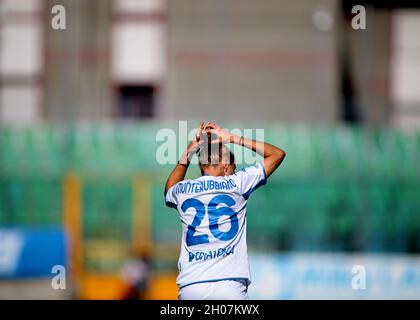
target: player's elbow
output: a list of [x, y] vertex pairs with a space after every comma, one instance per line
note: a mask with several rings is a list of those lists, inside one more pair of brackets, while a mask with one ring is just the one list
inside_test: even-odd
[[277, 149], [274, 156], [275, 158], [275, 162], [276, 166], [280, 165], [284, 159], [286, 155], [286, 152], [285, 151], [281, 149]]
[[276, 152], [275, 157], [276, 155], [276, 159], [279, 163], [280, 164], [286, 156], [286, 152], [285, 151], [281, 149], [277, 149]]

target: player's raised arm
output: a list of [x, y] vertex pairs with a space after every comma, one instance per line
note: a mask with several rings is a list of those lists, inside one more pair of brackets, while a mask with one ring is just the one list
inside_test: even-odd
[[204, 127], [204, 123], [200, 121], [200, 124], [196, 132], [195, 139], [189, 143], [186, 150], [183, 153], [180, 159], [175, 167], [170, 174], [167, 180], [165, 187], [165, 194], [172, 186], [181, 181], [184, 180], [190, 161], [192, 157], [199, 147], [200, 137]]
[[268, 143], [250, 139], [240, 136], [235, 135], [223, 129], [218, 125], [212, 123], [206, 124], [205, 129], [216, 135], [219, 143], [234, 143], [245, 147], [252, 150], [260, 155], [264, 158], [263, 162], [264, 168], [268, 178], [277, 168], [282, 162], [286, 155], [285, 151]]

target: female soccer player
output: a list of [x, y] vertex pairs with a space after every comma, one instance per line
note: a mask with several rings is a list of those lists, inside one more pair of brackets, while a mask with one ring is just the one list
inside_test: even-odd
[[[282, 162], [286, 153], [282, 150], [268, 143], [257, 141], [234, 135], [223, 129], [219, 125], [209, 122], [205, 125], [201, 121], [194, 140], [190, 143], [167, 180], [165, 188], [166, 205], [177, 209], [181, 217], [183, 231], [181, 249], [178, 264], [179, 273], [177, 280], [180, 300], [239, 300], [248, 299], [247, 289], [251, 282], [247, 252], [246, 233], [246, 209], [247, 201], [251, 193], [260, 186], [265, 184], [268, 178]], [[235, 173], [236, 166], [234, 156], [224, 144], [233, 143], [255, 151], [264, 158], [262, 162]], [[193, 180], [183, 180], [192, 157], [197, 151], [202, 176]], [[206, 141], [210, 134], [213, 139]]]

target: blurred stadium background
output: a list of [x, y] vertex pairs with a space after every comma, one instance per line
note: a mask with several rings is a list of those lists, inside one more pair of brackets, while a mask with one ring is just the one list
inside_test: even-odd
[[[193, 129], [199, 119], [219, 121], [225, 128], [264, 128], [266, 140], [285, 149], [289, 156], [267, 186], [254, 193], [248, 208], [248, 242], [253, 283], [250, 288], [251, 299], [327, 299], [420, 298], [420, 36], [420, 5], [413, 2], [324, 0], [303, 1], [269, 0], [262, 1], [244, 0], [0, 0], [0, 299], [126, 299], [131, 279], [127, 274], [149, 270], [147, 287], [139, 299], [177, 299], [176, 279], [181, 227], [176, 212], [165, 207], [162, 192], [170, 167], [156, 163], [157, 133], [161, 128], [173, 128], [177, 133], [179, 120], [188, 120], [189, 129]], [[351, 29], [352, 6], [364, 5], [367, 17], [366, 30]], [[58, 4], [66, 9], [66, 30], [53, 30], [51, 8]], [[53, 265], [66, 265], [66, 290], [52, 289]], [[366, 267], [366, 290], [354, 290], [351, 285], [354, 265]]]

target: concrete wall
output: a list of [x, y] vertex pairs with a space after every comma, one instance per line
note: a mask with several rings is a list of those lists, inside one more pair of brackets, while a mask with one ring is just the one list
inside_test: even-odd
[[[293, 2], [282, 0], [266, 0], [262, 3], [254, 0], [169, 0], [167, 4], [167, 44], [168, 72], [157, 85], [163, 93], [158, 102], [157, 118], [162, 119], [206, 118], [216, 120], [251, 120], [293, 122], [334, 123], [341, 120], [341, 92], [339, 60], [338, 53], [343, 41], [347, 41], [356, 102], [361, 112], [362, 120], [369, 124], [380, 124], [389, 122], [390, 103], [389, 92], [390, 36], [391, 30], [389, 10], [367, 8], [367, 30], [352, 30], [349, 25], [343, 26], [339, 12], [340, 0], [297, 0]], [[64, 4], [67, 10], [67, 31], [57, 31], [48, 26], [46, 31], [45, 116], [49, 119], [74, 119], [95, 120], [113, 117], [116, 109], [112, 81], [110, 77], [110, 55], [112, 0], [46, 0], [46, 7], [50, 9], [53, 4]]]
[[351, 68], [353, 76], [356, 102], [360, 111], [362, 122], [372, 125], [377, 125], [388, 123], [390, 119], [391, 106], [390, 91], [390, 75], [391, 21], [391, 11], [384, 9], [375, 9], [368, 6], [366, 11], [367, 19], [366, 30], [354, 30], [349, 27], [345, 30], [348, 37], [350, 48], [350, 58]]
[[[111, 86], [109, 71], [110, 12], [111, 0], [47, 0], [46, 5], [48, 11], [53, 5], [60, 4], [66, 7], [67, 25], [67, 30], [55, 30], [49, 26], [46, 27], [46, 61], [45, 114], [48, 119], [83, 119], [87, 120], [108, 118], [112, 116]], [[45, 21], [50, 24], [50, 18]], [[49, 10], [48, 15], [52, 17]]]
[[303, 1], [267, 0], [260, 2], [252, 0], [234, 0], [230, 1], [214, 0], [169, 0], [169, 75], [166, 117], [178, 119], [191, 116], [219, 119], [233, 119], [244, 120], [251, 119], [281, 121], [287, 122], [294, 121], [335, 122], [338, 114], [337, 109], [338, 97], [336, 56], [334, 30], [324, 31], [317, 29], [313, 22], [314, 11], [321, 9], [335, 16], [338, 2], [334, 0]]

